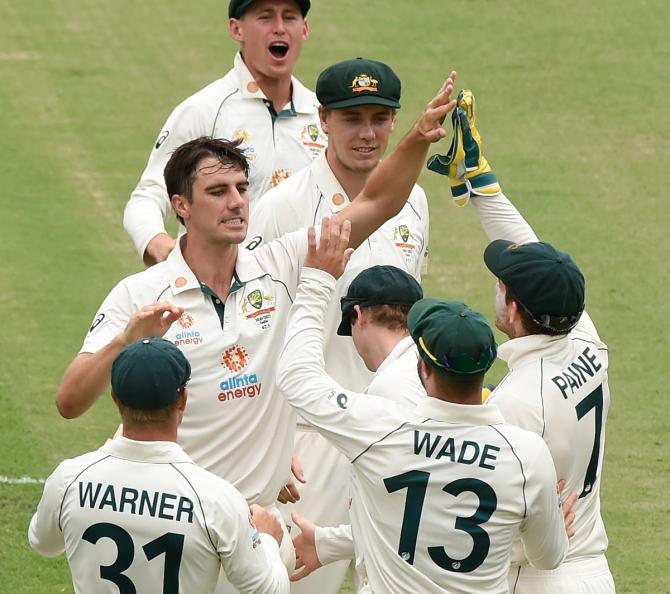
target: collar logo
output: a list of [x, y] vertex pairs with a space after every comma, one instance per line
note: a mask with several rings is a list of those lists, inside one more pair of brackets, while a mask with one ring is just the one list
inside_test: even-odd
[[177, 321], [180, 327], [184, 329], [192, 328], [194, 321], [192, 316], [185, 311]]
[[366, 91], [375, 93], [378, 92], [378, 88], [379, 81], [367, 74], [362, 73], [355, 77], [352, 82], [351, 87], [352, 91], [355, 93]]
[[245, 369], [249, 361], [248, 353], [244, 348], [238, 345], [227, 348], [222, 355], [221, 364], [225, 366], [231, 373], [239, 373]]

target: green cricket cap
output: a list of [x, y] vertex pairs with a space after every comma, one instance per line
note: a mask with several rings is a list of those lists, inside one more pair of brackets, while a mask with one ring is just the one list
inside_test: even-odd
[[180, 396], [191, 374], [190, 364], [180, 349], [170, 342], [161, 338], [143, 338], [123, 348], [112, 364], [111, 381], [113, 393], [122, 404], [132, 409], [145, 410], [153, 410], [163, 408], [175, 402]]
[[422, 358], [426, 363], [441, 370], [456, 380], [461, 379], [465, 380], [468, 376], [484, 372], [491, 367], [497, 356], [497, 346], [492, 330], [484, 316], [459, 301], [445, 301], [434, 299], [424, 299], [414, 304], [408, 315], [408, 328]]
[[406, 272], [396, 267], [389, 265], [376, 265], [365, 270], [358, 274], [351, 283], [345, 296], [341, 298], [341, 321], [336, 333], [341, 336], [351, 336], [351, 316], [355, 306], [368, 307], [375, 305], [403, 305], [410, 306], [419, 300], [423, 298], [423, 291], [416, 279]]
[[524, 311], [541, 327], [557, 332], [567, 332], [577, 324], [585, 306], [585, 280], [581, 271], [569, 255], [544, 242], [534, 242], [519, 244], [506, 240], [495, 240], [488, 245], [484, 253], [484, 260], [490, 271], [500, 279], [511, 292]]
[[355, 59], [340, 62], [328, 67], [319, 75], [316, 86], [316, 95], [321, 105], [331, 109], [340, 109], [358, 105], [375, 104], [395, 108], [400, 108], [401, 82], [392, 69], [384, 63], [359, 57]]
[[[239, 19], [247, 10], [254, 1], [255, 0], [230, 0], [228, 14], [229, 12], [229, 18]], [[295, 0], [301, 11], [304, 18], [306, 16], [311, 6], [310, 0]]]

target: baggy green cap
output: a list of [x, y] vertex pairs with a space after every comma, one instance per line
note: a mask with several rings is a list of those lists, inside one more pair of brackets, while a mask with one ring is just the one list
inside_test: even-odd
[[566, 332], [576, 326], [584, 309], [585, 301], [585, 280], [583, 274], [569, 255], [544, 242], [534, 242], [519, 244], [506, 240], [496, 240], [489, 244], [484, 253], [484, 260], [489, 270], [501, 280], [511, 291], [526, 313], [541, 327], [558, 332]]
[[163, 408], [175, 402], [180, 396], [186, 383], [190, 379], [191, 367], [181, 350], [172, 343], [162, 338], [143, 338], [123, 348], [113, 363], [111, 375], [112, 391], [121, 403], [130, 408], [140, 410], [153, 410]]
[[408, 327], [421, 356], [426, 363], [441, 370], [456, 380], [465, 379], [471, 375], [484, 372], [491, 367], [497, 356], [497, 347], [492, 330], [484, 316], [471, 309], [464, 302], [449, 300], [424, 299], [414, 304], [408, 315]]
[[340, 109], [357, 105], [376, 104], [393, 108], [400, 108], [401, 82], [392, 69], [384, 63], [359, 57], [355, 59], [340, 62], [325, 69], [318, 77], [316, 88], [316, 95], [321, 105], [331, 109]]
[[[229, 7], [229, 18], [239, 19], [254, 1], [255, 0], [230, 0]], [[310, 0], [295, 0], [302, 13], [303, 17], [307, 15], [311, 5]]]
[[355, 277], [348, 288], [346, 296], [341, 299], [341, 306], [342, 318], [336, 333], [341, 336], [351, 336], [351, 315], [356, 304], [365, 307], [376, 305], [405, 305], [410, 306], [423, 297], [423, 291], [416, 279], [406, 272], [396, 267], [389, 265], [377, 265], [364, 270]]

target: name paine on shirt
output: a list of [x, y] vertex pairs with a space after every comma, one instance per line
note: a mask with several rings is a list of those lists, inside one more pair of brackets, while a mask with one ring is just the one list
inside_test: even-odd
[[144, 515], [169, 520], [193, 522], [194, 508], [193, 502], [187, 497], [164, 492], [141, 490], [128, 487], [120, 487], [113, 485], [104, 485], [100, 483], [79, 482], [79, 504], [81, 508], [107, 510], [134, 515]]
[[452, 462], [469, 465], [475, 464], [483, 469], [494, 470], [500, 448], [491, 444], [482, 444], [469, 440], [458, 441], [454, 438], [428, 432], [414, 430], [414, 455], [420, 455], [424, 453], [426, 457], [436, 459], [447, 458]]
[[590, 347], [586, 347], [576, 360], [571, 363], [558, 374], [550, 379], [558, 387], [561, 392], [562, 396], [566, 399], [588, 381], [589, 378], [595, 377], [597, 372], [602, 369], [602, 364], [598, 360], [597, 354], [593, 353]]

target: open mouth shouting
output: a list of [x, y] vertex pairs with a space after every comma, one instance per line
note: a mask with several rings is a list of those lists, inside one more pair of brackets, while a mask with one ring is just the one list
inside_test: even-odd
[[276, 41], [271, 43], [269, 47], [269, 51], [274, 58], [280, 60], [284, 59], [288, 55], [289, 47], [288, 43], [281, 41]]

